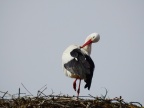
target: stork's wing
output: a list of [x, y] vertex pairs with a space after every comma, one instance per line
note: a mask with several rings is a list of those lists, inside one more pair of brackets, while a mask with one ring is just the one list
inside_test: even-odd
[[79, 49], [75, 49], [69, 53], [72, 55], [70, 56], [74, 57], [72, 60], [65, 64], [64, 65], [65, 68], [70, 72], [77, 75], [81, 78], [85, 80], [86, 83], [85, 88], [89, 87], [88, 88], [89, 91], [90, 88], [93, 75], [94, 68], [95, 66], [94, 67], [94, 63], [91, 58], [91, 57], [85, 54]]
[[92, 79], [95, 66], [94, 62], [93, 61], [90, 56], [87, 56], [86, 54], [86, 58], [88, 62], [90, 65], [90, 75], [89, 73], [86, 77], [86, 79], [84, 79], [86, 83], [85, 88], [89, 88], [87, 89], [90, 90]]

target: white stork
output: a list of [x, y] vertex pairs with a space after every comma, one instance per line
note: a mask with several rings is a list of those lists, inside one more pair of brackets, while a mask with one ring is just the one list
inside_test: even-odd
[[73, 78], [75, 78], [75, 81], [73, 83], [73, 87], [76, 92], [76, 83], [77, 79], [81, 80], [79, 81], [79, 85], [77, 91], [77, 96], [78, 98], [80, 91], [80, 87], [81, 81], [83, 78], [86, 83], [85, 87], [83, 88], [88, 88], [89, 91], [90, 89], [92, 80], [94, 69], [95, 66], [93, 61], [90, 56], [91, 52], [91, 49], [92, 43], [98, 42], [100, 39], [100, 35], [97, 33], [93, 33], [91, 34], [86, 38], [85, 42], [82, 46], [74, 45], [70, 45], [63, 53], [62, 58], [62, 62], [63, 70], [66, 76]]

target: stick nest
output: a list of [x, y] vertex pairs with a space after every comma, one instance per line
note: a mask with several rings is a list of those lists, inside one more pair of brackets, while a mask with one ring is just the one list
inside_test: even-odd
[[140, 103], [136, 102], [132, 102], [128, 103], [124, 102], [122, 98], [120, 96], [118, 99], [118, 97], [111, 99], [104, 99], [100, 97], [94, 97], [90, 95], [89, 97], [93, 98], [92, 99], [88, 99], [78, 98], [78, 99], [74, 96], [64, 96], [52, 95], [48, 95], [50, 96], [38, 97], [29, 97], [27, 96], [18, 98], [10, 99], [5, 99], [1, 98], [0, 101], [0, 108], [2, 107], [3, 108], [144, 108]]

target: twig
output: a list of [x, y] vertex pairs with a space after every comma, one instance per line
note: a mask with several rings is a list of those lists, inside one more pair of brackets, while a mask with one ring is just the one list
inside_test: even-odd
[[89, 96], [95, 99], [97, 98], [93, 96], [89, 94], [88, 93]]
[[19, 87], [18, 98], [20, 98], [20, 89]]
[[1, 91], [0, 91], [2, 93], [6, 93]]
[[[47, 84], [45, 85], [38, 90], [37, 94], [38, 98], [41, 94], [40, 95], [41, 92], [41, 88], [42, 90], [45, 86], [47, 89], [46, 85], [47, 87]], [[45, 90], [45, 89], [44, 88], [44, 90]]]
[[136, 103], [140, 105], [142, 108], [142, 106], [143, 105], [138, 102], [130, 102], [130, 104]]
[[47, 86], [47, 84], [45, 85], [41, 88], [40, 87], [39, 91], [45, 87]]
[[23, 87], [24, 87], [27, 92], [33, 96], [26, 88], [22, 83], [21, 83]]
[[53, 90], [51, 89], [52, 92], [51, 95], [54, 94]]
[[108, 91], [107, 89], [103, 87], [106, 91], [106, 93], [103, 97], [103, 95], [101, 95], [103, 99], [107, 99], [106, 98]]
[[39, 97], [42, 93], [45, 97], [46, 95], [42, 92], [47, 89], [47, 87], [42, 91], [38, 91], [39, 94], [37, 96]]
[[3, 96], [2, 95], [2, 100], [4, 97], [8, 92], [9, 91], [5, 92]]

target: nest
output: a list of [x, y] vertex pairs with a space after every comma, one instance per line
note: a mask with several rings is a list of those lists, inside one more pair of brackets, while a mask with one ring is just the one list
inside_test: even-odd
[[[49, 95], [44, 94], [43, 92], [47, 89], [46, 85], [39, 90], [38, 89], [37, 95], [36, 97], [31, 94], [25, 87], [22, 83], [23, 86], [30, 95], [26, 95], [26, 93], [21, 93], [20, 89], [20, 87], [18, 91], [19, 91], [17, 95], [19, 96], [15, 98], [15, 96], [13, 95], [11, 95], [7, 92], [9, 91], [5, 92], [0, 91], [1, 94], [2, 92], [2, 96], [0, 96], [0, 108], [144, 108], [139, 102], [130, 102], [128, 103], [124, 101], [120, 95], [120, 97], [116, 97], [112, 99], [106, 98], [108, 92], [106, 88], [106, 93], [103, 97], [103, 95], [100, 97], [95, 97], [89, 94], [88, 96], [78, 96], [80, 97], [74, 96], [62, 95], [61, 93], [57, 95], [53, 95], [54, 93], [52, 89], [52, 93]], [[21, 94], [25, 94], [25, 96], [20, 96]], [[11, 98], [7, 99], [7, 96]]]
[[121, 97], [117, 98], [117, 97], [113, 99], [104, 99], [101, 97], [94, 97], [90, 95], [88, 96], [94, 99], [88, 99], [78, 98], [78, 99], [74, 96], [67, 96], [51, 95], [47, 95], [49, 96], [33, 97], [26, 97], [28, 96], [12, 99], [0, 99], [0, 107], [5, 108], [38, 108], [142, 108], [142, 105], [140, 103], [136, 102], [132, 102], [128, 103], [124, 102], [122, 98]]

